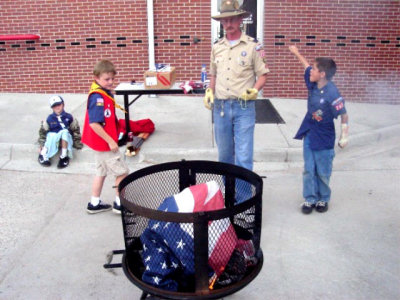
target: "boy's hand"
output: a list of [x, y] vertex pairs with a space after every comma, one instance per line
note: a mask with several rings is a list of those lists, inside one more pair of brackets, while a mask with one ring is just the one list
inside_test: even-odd
[[289, 51], [296, 56], [303, 66], [305, 68], [309, 67], [309, 64], [305, 57], [303, 57], [300, 53], [298, 49], [295, 45], [290, 45], [289, 47]]
[[298, 48], [294, 45], [290, 45], [289, 47], [289, 51], [294, 54], [295, 54], [295, 55], [299, 53]]
[[341, 135], [338, 144], [340, 148], [344, 148], [348, 143], [348, 130], [349, 128], [347, 124], [343, 123], [342, 125], [341, 123]]
[[115, 153], [116, 152], [119, 150], [118, 144], [114, 141], [111, 141], [109, 144], [110, 150]]

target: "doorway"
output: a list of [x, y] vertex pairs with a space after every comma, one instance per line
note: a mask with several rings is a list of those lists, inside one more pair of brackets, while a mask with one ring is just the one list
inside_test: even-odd
[[[264, 4], [264, 0], [238, 0], [239, 4], [242, 9], [247, 11], [251, 13], [251, 15], [243, 20], [243, 31], [248, 35], [257, 39], [261, 44], [263, 40], [263, 26]], [[224, 36], [222, 25], [218, 21], [212, 20], [212, 43], [213, 43]], [[218, 15], [220, 6], [222, 0], [212, 0], [211, 5], [212, 15]]]

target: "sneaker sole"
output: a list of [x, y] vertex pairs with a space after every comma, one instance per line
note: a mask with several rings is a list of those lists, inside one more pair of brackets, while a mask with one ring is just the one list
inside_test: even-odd
[[320, 210], [316, 208], [315, 210], [319, 213], [324, 213], [328, 211], [328, 208], [324, 208], [323, 210]]
[[112, 211], [113, 209], [113, 213], [117, 214], [121, 214], [121, 210], [115, 209], [113, 207]]
[[96, 210], [92, 210], [86, 209], [87, 213], [92, 214], [94, 214], [107, 211], [111, 210], [112, 209], [111, 207], [109, 208]]
[[46, 163], [38, 161], [40, 165], [44, 167], [48, 167], [52, 165], [51, 164], [50, 162], [48, 163]]
[[62, 169], [67, 167], [69, 165], [67, 164], [68, 165], [57, 166], [58, 169]]

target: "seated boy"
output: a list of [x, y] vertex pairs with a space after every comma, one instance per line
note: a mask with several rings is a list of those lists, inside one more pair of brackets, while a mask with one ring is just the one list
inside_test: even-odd
[[72, 146], [80, 150], [83, 146], [80, 140], [81, 139], [79, 123], [72, 115], [64, 111], [64, 101], [62, 97], [55, 95], [49, 99], [50, 106], [54, 112], [47, 117], [46, 122], [42, 122], [39, 132], [39, 137], [38, 142], [40, 146], [38, 160], [41, 165], [46, 167], [51, 165], [50, 158], [57, 154], [61, 145], [61, 153], [57, 168], [64, 168], [68, 166], [70, 156], [72, 159]]

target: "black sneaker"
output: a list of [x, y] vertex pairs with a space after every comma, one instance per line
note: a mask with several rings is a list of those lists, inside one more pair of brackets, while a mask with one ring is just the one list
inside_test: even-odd
[[57, 167], [58, 168], [60, 169], [63, 168], [67, 167], [69, 164], [69, 157], [67, 156], [63, 158], [60, 157]]
[[113, 207], [113, 212], [117, 214], [121, 214], [121, 205], [118, 205], [114, 200]]
[[47, 157], [46, 159], [42, 156], [44, 155], [39, 154], [38, 159], [38, 161], [42, 166], [47, 167], [51, 165], [51, 163], [49, 159]]
[[98, 205], [95, 206], [93, 205], [89, 202], [87, 206], [87, 212], [91, 214], [99, 213], [105, 211], [111, 210], [112, 208], [112, 206], [108, 204], [104, 204], [100, 201]]
[[302, 213], [306, 214], [310, 214], [315, 206], [315, 205], [309, 202], [305, 201], [301, 206]]
[[323, 201], [319, 201], [318, 203], [317, 201], [316, 207], [316, 211], [318, 211], [320, 213], [326, 212], [328, 209], [328, 203]]

